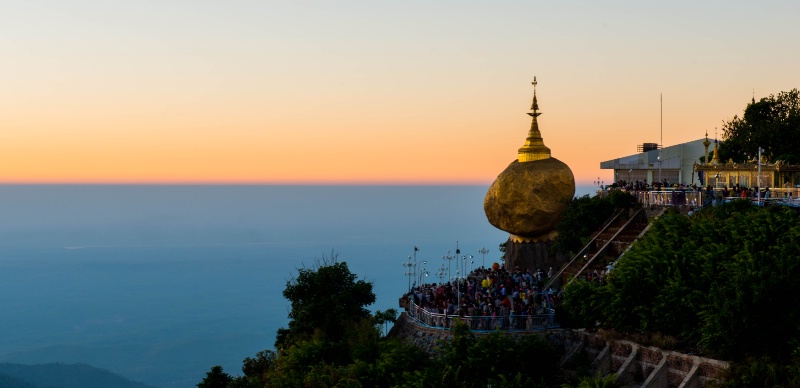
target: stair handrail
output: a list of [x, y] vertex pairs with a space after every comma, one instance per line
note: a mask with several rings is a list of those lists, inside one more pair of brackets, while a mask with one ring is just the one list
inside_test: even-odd
[[640, 207], [628, 220], [601, 248], [597, 251], [575, 275], [574, 277], [567, 282], [567, 286], [577, 279], [579, 275], [585, 271], [601, 253], [605, 251], [616, 239], [620, 233], [626, 229], [631, 223], [644, 209]]
[[661, 207], [657, 214], [653, 216], [648, 224], [626, 248], [617, 258], [615, 261], [620, 259], [624, 254], [628, 252], [637, 241], [648, 232], [652, 225], [653, 221], [665, 213], [668, 207]]
[[574, 256], [566, 265], [559, 269], [559, 271], [550, 278], [543, 288], [544, 291], [549, 288], [555, 280], [560, 278], [561, 275], [565, 269], [569, 268], [572, 263], [588, 251], [597, 238], [605, 232], [608, 227], [610, 227], [622, 213], [625, 210], [621, 208], [618, 209], [612, 214], [601, 228], [599, 232]]

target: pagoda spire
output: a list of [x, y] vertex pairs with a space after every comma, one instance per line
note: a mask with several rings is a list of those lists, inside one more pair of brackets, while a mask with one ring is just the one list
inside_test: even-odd
[[718, 146], [718, 142], [716, 136], [716, 128], [715, 131], [715, 137], [714, 144], [713, 157], [711, 163], [711, 164], [716, 165], [721, 164], [719, 163]]
[[707, 129], [705, 135], [705, 139], [703, 143], [702, 144], [704, 145], [704, 149], [703, 164], [707, 165], [709, 164], [708, 157], [708, 148], [710, 144], [710, 142], [708, 139]]
[[536, 88], [537, 82], [535, 76], [532, 84], [534, 88], [533, 98], [531, 108], [532, 112], [526, 113], [533, 118], [532, 119], [531, 126], [528, 133], [525, 144], [518, 151], [518, 162], [528, 162], [550, 158], [551, 156], [549, 148], [545, 146], [538, 125], [537, 117], [540, 115], [536, 93]]

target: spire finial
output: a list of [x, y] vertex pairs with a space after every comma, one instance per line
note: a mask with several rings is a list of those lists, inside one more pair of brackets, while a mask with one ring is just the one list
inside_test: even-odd
[[718, 146], [717, 135], [717, 129], [715, 126], [715, 134], [714, 147], [712, 159], [712, 164], [716, 165], [719, 164]]
[[551, 158], [550, 149], [544, 145], [542, 137], [538, 126], [537, 117], [542, 114], [537, 110], [539, 109], [536, 94], [536, 89], [537, 81], [535, 75], [533, 81], [530, 83], [533, 85], [534, 89], [533, 99], [531, 107], [532, 112], [526, 113], [532, 117], [531, 127], [528, 133], [525, 144], [518, 151], [518, 162], [527, 162]]

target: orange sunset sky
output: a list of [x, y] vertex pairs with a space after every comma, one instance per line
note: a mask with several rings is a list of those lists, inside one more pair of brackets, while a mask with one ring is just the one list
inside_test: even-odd
[[600, 170], [598, 162], [635, 153], [637, 144], [660, 141], [659, 95], [663, 93], [663, 145], [699, 139], [742, 111], [748, 101], [800, 86], [800, 31], [797, 27], [800, 1], [549, 2], [419, 1], [16, 1], [4, 2], [0, 16], [0, 183], [234, 183], [299, 184], [488, 184], [512, 161], [527, 135], [533, 75], [537, 76], [541, 134], [554, 156], [571, 166], [579, 185], [612, 178], [609, 170]]

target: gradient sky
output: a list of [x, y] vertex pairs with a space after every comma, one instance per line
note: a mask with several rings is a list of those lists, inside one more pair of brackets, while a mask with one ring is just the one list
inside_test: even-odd
[[800, 86], [800, 31], [797, 27], [800, 1], [545, 2], [423, 1], [74, 1], [4, 1], [0, 15], [0, 182], [185, 183], [489, 184], [514, 158], [528, 131], [532, 76], [537, 75], [541, 133], [553, 156], [570, 165], [579, 184], [611, 179], [611, 172], [599, 169], [599, 162], [635, 153], [637, 144], [660, 141], [659, 95], [663, 93], [663, 145], [698, 139], [742, 111], [749, 100]]

